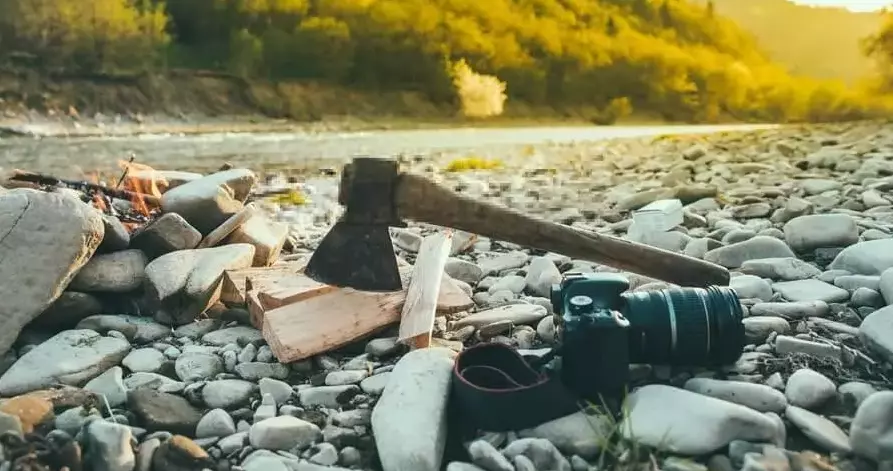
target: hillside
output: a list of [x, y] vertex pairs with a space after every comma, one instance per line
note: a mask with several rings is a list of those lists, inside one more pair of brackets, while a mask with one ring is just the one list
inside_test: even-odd
[[224, 72], [245, 81], [310, 81], [366, 91], [401, 91], [419, 93], [438, 107], [458, 100], [450, 66], [463, 59], [477, 72], [495, 75], [505, 83], [509, 109], [519, 106], [548, 107], [564, 115], [584, 116], [598, 122], [609, 122], [634, 110], [654, 114], [669, 120], [709, 122], [722, 120], [783, 121], [852, 119], [887, 113], [878, 99], [867, 100], [841, 86], [792, 77], [762, 54], [750, 35], [729, 19], [686, 0], [176, 0], [165, 4], [157, 0], [0, 0], [0, 54], [16, 67], [24, 65], [42, 75], [112, 78], [119, 80], [122, 75], [163, 74], [172, 69], [200, 69]]
[[716, 12], [732, 19], [754, 35], [758, 43], [771, 58], [781, 63], [792, 73], [826, 79], [839, 79], [853, 83], [874, 73], [873, 63], [865, 56], [859, 44], [864, 38], [877, 32], [883, 22], [880, 13], [856, 13], [843, 8], [823, 8], [796, 4], [787, 0], [696, 0], [702, 5], [712, 1]]

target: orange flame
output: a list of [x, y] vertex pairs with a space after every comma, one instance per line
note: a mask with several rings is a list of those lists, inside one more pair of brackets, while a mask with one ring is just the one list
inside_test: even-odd
[[120, 183], [120, 188], [130, 191], [135, 195], [131, 200], [134, 209], [143, 216], [150, 216], [150, 209], [143, 198], [138, 195], [148, 195], [156, 197], [160, 197], [162, 193], [160, 187], [166, 188], [168, 183], [161, 174], [151, 167], [146, 165], [125, 161], [119, 161], [119, 166], [126, 171], [123, 179]]

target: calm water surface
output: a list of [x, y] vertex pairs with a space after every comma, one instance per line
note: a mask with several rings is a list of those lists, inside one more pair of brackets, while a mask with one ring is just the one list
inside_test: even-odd
[[156, 168], [205, 172], [217, 169], [225, 162], [254, 169], [267, 169], [297, 167], [308, 162], [330, 162], [333, 167], [356, 155], [394, 156], [399, 154], [422, 155], [437, 152], [462, 151], [467, 152], [498, 147], [591, 141], [619, 138], [645, 137], [669, 134], [690, 134], [759, 129], [771, 126], [723, 125], [719, 126], [648, 126], [499, 128], [387, 131], [339, 133], [246, 133], [191, 135], [154, 134], [120, 137], [90, 137], [14, 138], [0, 139], [0, 171], [8, 171], [15, 168], [64, 176], [76, 175], [82, 171], [97, 170], [109, 171], [118, 169], [118, 161], [134, 154], [136, 161]]

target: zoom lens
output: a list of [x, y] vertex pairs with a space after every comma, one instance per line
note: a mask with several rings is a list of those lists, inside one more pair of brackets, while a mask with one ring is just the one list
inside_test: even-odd
[[734, 363], [740, 356], [745, 343], [742, 309], [737, 295], [729, 288], [713, 286], [708, 288], [675, 288], [653, 291], [626, 292], [622, 296], [625, 302], [624, 314], [630, 322], [630, 362], [641, 363], [686, 366], [712, 366]]

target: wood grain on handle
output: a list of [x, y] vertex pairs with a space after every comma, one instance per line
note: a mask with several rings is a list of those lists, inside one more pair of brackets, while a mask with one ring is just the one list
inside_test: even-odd
[[421, 176], [409, 173], [400, 175], [395, 196], [395, 206], [400, 218], [426, 222], [487, 236], [494, 239], [508, 241], [606, 265], [683, 286], [728, 285], [730, 274], [724, 267], [691, 257], [614, 237], [579, 230], [528, 216], [515, 210], [475, 200], [456, 193]]

